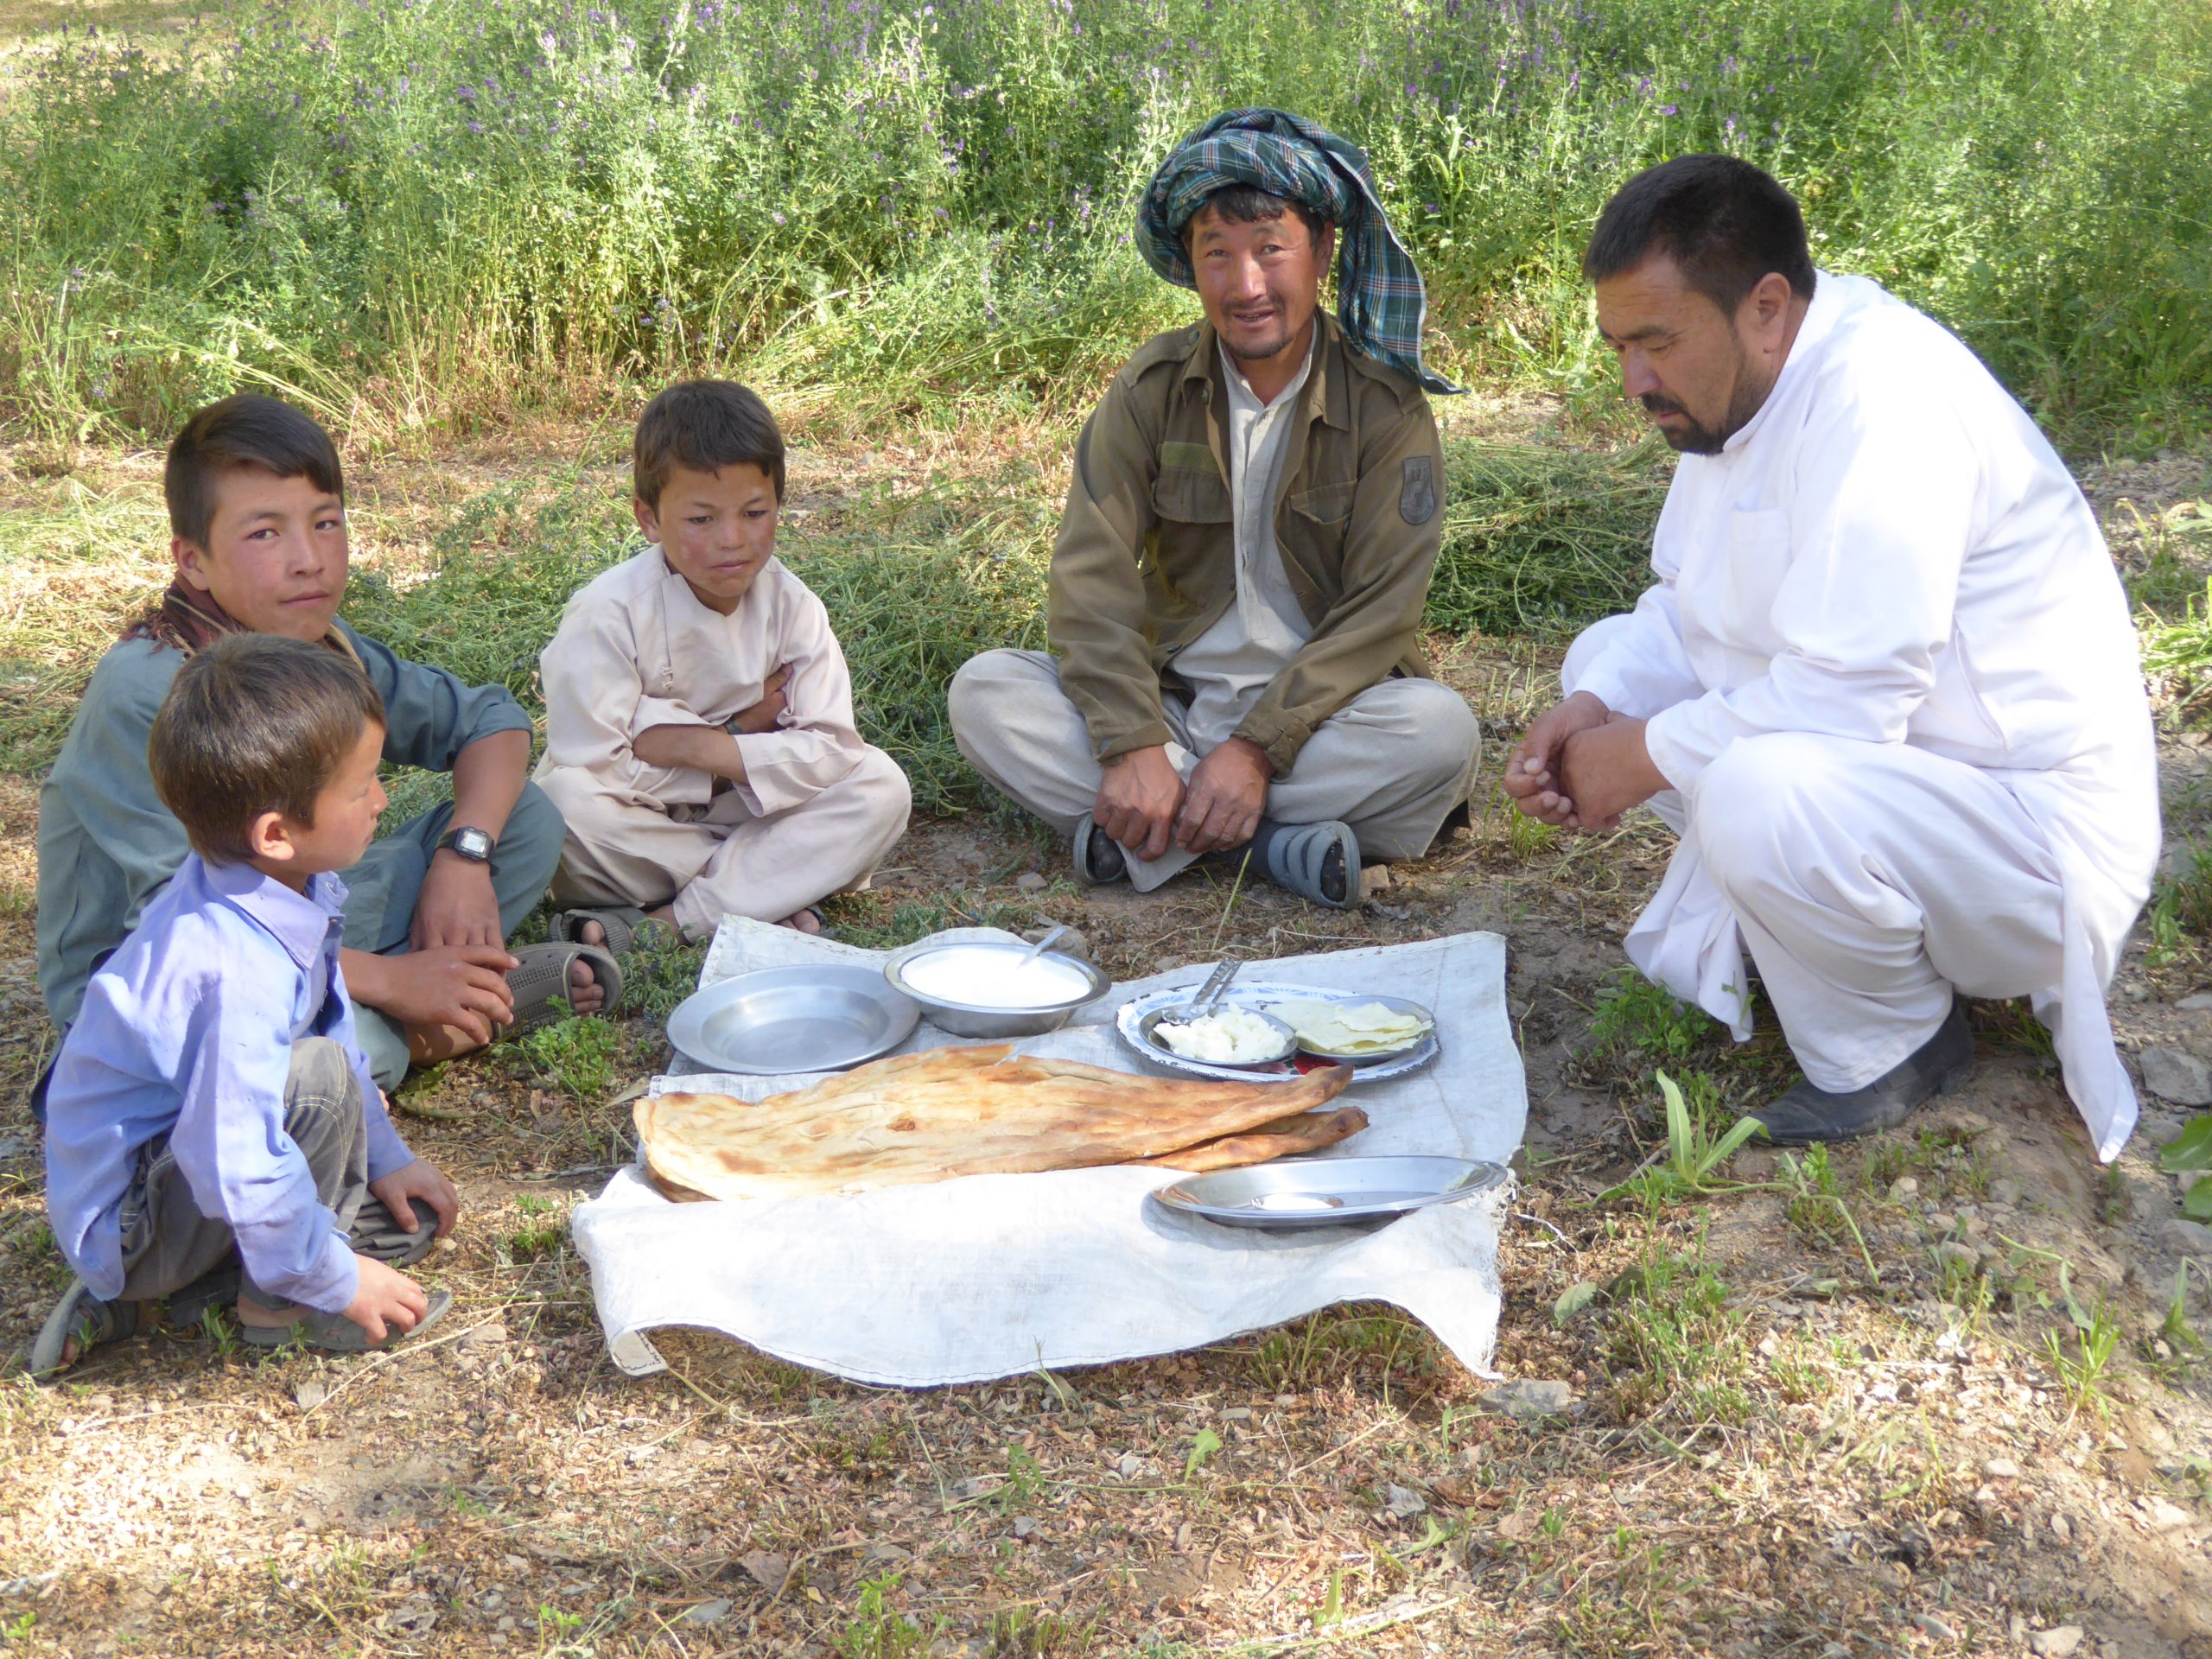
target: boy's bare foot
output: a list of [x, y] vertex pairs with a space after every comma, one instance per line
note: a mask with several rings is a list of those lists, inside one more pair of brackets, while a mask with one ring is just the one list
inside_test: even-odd
[[783, 919], [778, 925], [808, 936], [819, 935], [823, 931], [823, 919], [819, 912], [811, 906], [807, 906]]
[[296, 1310], [289, 1308], [281, 1311], [266, 1307], [241, 1293], [235, 1305], [236, 1316], [241, 1325], [260, 1329], [287, 1329], [299, 1319]]
[[[578, 942], [602, 948], [606, 947], [607, 937], [605, 927], [596, 919], [585, 919], [578, 928], [575, 936]], [[645, 919], [664, 925], [680, 938], [681, 931], [671, 904], [647, 912]], [[586, 965], [579, 963], [576, 969], [585, 969]], [[579, 1007], [578, 1013], [587, 1011]]]
[[[582, 1016], [597, 1014], [604, 1007], [607, 991], [599, 982], [590, 963], [579, 959], [569, 964], [568, 971], [568, 1000], [573, 1014]], [[591, 923], [585, 931], [600, 932], [601, 939], [587, 939], [583, 943], [597, 944], [604, 943], [604, 930]]]

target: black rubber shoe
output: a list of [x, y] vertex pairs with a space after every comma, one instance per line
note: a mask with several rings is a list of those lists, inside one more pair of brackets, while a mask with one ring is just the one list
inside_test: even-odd
[[1799, 1145], [1855, 1138], [1896, 1126], [1933, 1095], [1951, 1093], [1971, 1077], [1974, 1067], [1973, 1046], [1963, 1005], [1957, 1001], [1935, 1035], [1903, 1062], [1869, 1085], [1847, 1093], [1829, 1093], [1802, 1079], [1768, 1107], [1755, 1114], [1770, 1141], [1780, 1145]]
[[1071, 848], [1072, 871], [1078, 884], [1087, 886], [1103, 886], [1123, 880], [1127, 874], [1127, 862], [1122, 849], [1096, 826], [1091, 816], [1085, 813], [1077, 826]]

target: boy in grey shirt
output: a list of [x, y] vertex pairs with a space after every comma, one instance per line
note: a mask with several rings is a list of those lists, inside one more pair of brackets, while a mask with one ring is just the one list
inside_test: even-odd
[[454, 798], [378, 842], [347, 871], [343, 963], [360, 1042], [380, 1087], [396, 1087], [410, 1064], [429, 1064], [485, 1045], [500, 1029], [557, 1011], [562, 995], [579, 1014], [613, 1006], [620, 983], [612, 957], [591, 947], [560, 944], [509, 953], [503, 941], [541, 898], [561, 853], [564, 828], [554, 805], [526, 781], [531, 721], [502, 687], [467, 687], [449, 673], [406, 660], [337, 620], [350, 562], [340, 460], [327, 435], [307, 415], [276, 399], [241, 394], [197, 411], [171, 445], [164, 477], [177, 575], [159, 605], [102, 658], [40, 798], [38, 972], [51, 1019], [65, 1031], [76, 1017], [88, 980], [184, 860], [188, 838], [154, 790], [146, 751], [155, 715], [187, 655], [231, 632], [263, 632], [326, 645], [359, 663], [386, 709], [385, 760], [452, 773]]

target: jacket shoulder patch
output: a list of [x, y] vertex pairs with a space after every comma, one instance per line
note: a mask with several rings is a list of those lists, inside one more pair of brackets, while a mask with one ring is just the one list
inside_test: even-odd
[[1399, 509], [1402, 518], [1408, 525], [1418, 526], [1425, 524], [1433, 516], [1439, 504], [1433, 458], [1426, 455], [1408, 457], [1402, 463]]

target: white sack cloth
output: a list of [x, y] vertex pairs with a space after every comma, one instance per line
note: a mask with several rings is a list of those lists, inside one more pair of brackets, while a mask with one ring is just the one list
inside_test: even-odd
[[[2113, 1047], [2103, 997], [2126, 932], [2148, 893], [2160, 846], [2154, 735], [2126, 599], [2089, 504], [2029, 416], [1961, 341], [1868, 280], [1823, 272], [1779, 378], [1762, 410], [1713, 456], [1682, 455], [1654, 536], [1653, 586], [1631, 613], [1601, 623], [1577, 642], [1562, 674], [1567, 691], [1590, 690], [1615, 712], [1647, 719], [1646, 746], [1677, 800], [1655, 804], [1678, 822], [1732, 746], [1794, 733], [1867, 747], [1904, 745], [1981, 773], [2031, 819], [2041, 844], [1989, 848], [1991, 861], [2055, 870], [2063, 895], [2049, 980], [2025, 988], [2054, 1033], [2068, 1088], [2104, 1160], [2114, 1157], [2137, 1118], [2134, 1092]], [[1626, 944], [1630, 958], [1656, 981], [1748, 1035], [1738, 927], [1690, 834]], [[1863, 997], [1840, 999], [1832, 1020], [1802, 1018], [1787, 1033], [1810, 1077], [1838, 1047], [1870, 1048]], [[1870, 774], [1860, 809], [1871, 827], [1896, 805]]]
[[[1135, 1166], [976, 1177], [840, 1197], [680, 1204], [664, 1200], [633, 1165], [571, 1218], [613, 1357], [632, 1376], [663, 1368], [644, 1332], [664, 1325], [713, 1329], [790, 1361], [871, 1384], [931, 1387], [1185, 1350], [1289, 1320], [1338, 1301], [1388, 1300], [1421, 1319], [1469, 1369], [1488, 1375], [1501, 1299], [1495, 1257], [1506, 1191], [1420, 1212], [1370, 1232], [1344, 1227], [1275, 1236], [1159, 1214], [1144, 1196], [1180, 1173]], [[1244, 979], [1411, 996], [1435, 1009], [1443, 1052], [1420, 1073], [1347, 1091], [1371, 1123], [1334, 1153], [1427, 1153], [1506, 1162], [1523, 1136], [1527, 1094], [1503, 997], [1503, 940], [1482, 933], [1249, 964]], [[702, 985], [763, 967], [833, 960], [878, 962], [883, 956], [738, 918], [724, 922], [702, 972]], [[1198, 985], [1208, 963], [1114, 988], [1060, 1031], [1022, 1042], [1024, 1049], [1137, 1071], [1111, 1024], [1128, 998], [1169, 985]], [[817, 1079], [690, 1076], [656, 1078], [654, 1092], [708, 1090], [756, 1100]], [[957, 1041], [925, 1022], [902, 1051]], [[942, 937], [1007, 938], [993, 931], [962, 930]]]

